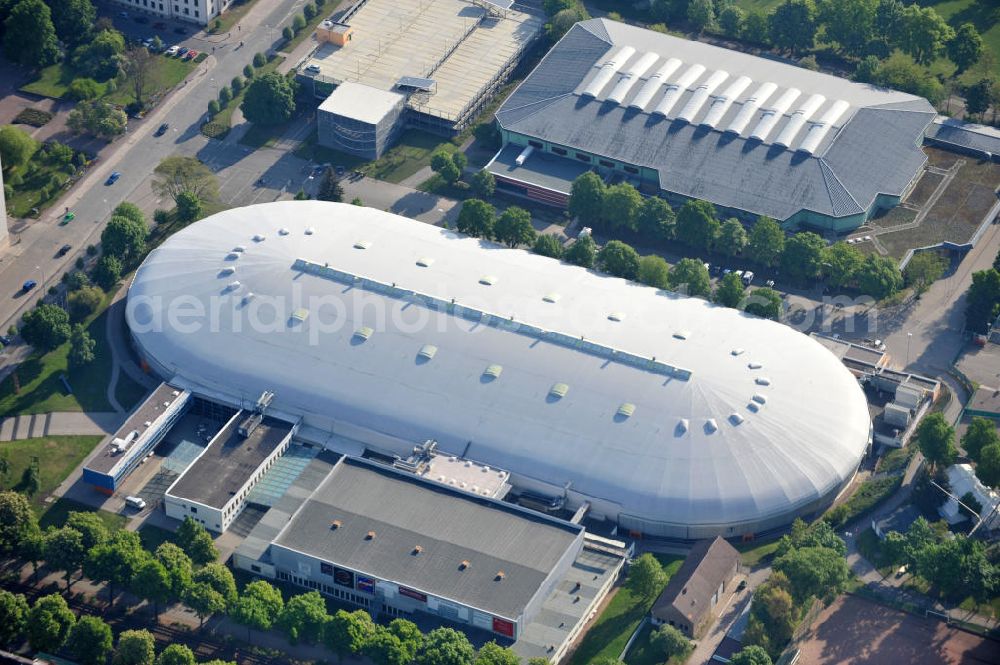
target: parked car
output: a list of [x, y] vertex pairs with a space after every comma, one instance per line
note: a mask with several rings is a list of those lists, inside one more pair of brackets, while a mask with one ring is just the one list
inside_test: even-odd
[[180, 47], [176, 45], [174, 45], [165, 50], [165, 55], [170, 56], [174, 56], [178, 54]]
[[305, 67], [305, 71], [309, 73], [319, 73], [321, 70], [319, 66], [315, 64], [311, 64]]
[[176, 53], [178, 57], [182, 57], [188, 53], [190, 49], [186, 47], [181, 47]]
[[37, 281], [32, 279], [24, 282], [22, 286], [22, 291], [27, 292], [31, 290], [37, 286]]
[[198, 56], [199, 52], [195, 50], [192, 49], [187, 52], [183, 59], [186, 60], [191, 60]]
[[769, 288], [774, 288], [775, 284], [775, 281], [770, 279], [765, 282], [765, 286]]
[[154, 133], [154, 136], [158, 137], [164, 135], [169, 128], [169, 123], [162, 123], [157, 129]]
[[748, 270], [743, 273], [742, 279], [745, 285], [749, 286], [749, 285], [753, 280], [755, 276], [753, 272]]
[[69, 252], [71, 248], [71, 244], [64, 244], [58, 251], [56, 255], [58, 257], [63, 257]]
[[345, 172], [345, 167], [341, 165], [337, 165], [335, 168], [335, 173], [338, 178], [340, 178], [344, 176]]
[[105, 182], [105, 186], [110, 186], [116, 183], [121, 176], [121, 172], [113, 171]]
[[125, 501], [126, 505], [130, 507], [139, 510], [143, 510], [146, 506], [146, 502], [142, 498], [134, 496], [126, 496]]
[[0, 344], [3, 344], [5, 346], [9, 346], [13, 344], [13, 340], [12, 337], [4, 335], [0, 335]]
[[743, 590], [747, 587], [747, 579], [746, 581], [745, 579], [740, 581], [737, 587], [736, 591], [739, 592]]

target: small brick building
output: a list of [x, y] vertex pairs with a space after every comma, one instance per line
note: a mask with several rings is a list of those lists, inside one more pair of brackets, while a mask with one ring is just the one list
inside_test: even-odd
[[690, 638], [700, 638], [715, 616], [717, 607], [740, 570], [741, 561], [739, 552], [720, 536], [712, 540], [701, 540], [693, 547], [679, 570], [671, 579], [652, 607], [651, 614], [654, 625], [673, 625]]

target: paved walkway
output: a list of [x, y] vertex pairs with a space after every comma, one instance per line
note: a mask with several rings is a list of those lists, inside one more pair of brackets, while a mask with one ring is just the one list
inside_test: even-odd
[[0, 420], [0, 441], [11, 441], [48, 436], [73, 435], [102, 435], [113, 433], [121, 423], [123, 416], [118, 413], [55, 412], [44, 414], [13, 416]]

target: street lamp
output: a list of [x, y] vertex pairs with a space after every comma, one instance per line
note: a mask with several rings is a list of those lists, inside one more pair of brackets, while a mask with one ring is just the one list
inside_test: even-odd
[[908, 332], [907, 335], [907, 342], [906, 361], [906, 365], [904, 366], [904, 370], [909, 365], [910, 349], [910, 342], [912, 337], [912, 333]]

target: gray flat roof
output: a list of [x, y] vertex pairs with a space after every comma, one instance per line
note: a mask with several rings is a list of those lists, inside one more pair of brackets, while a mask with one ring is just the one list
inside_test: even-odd
[[495, 176], [513, 180], [558, 192], [569, 192], [573, 181], [592, 167], [588, 164], [535, 152], [521, 167], [515, 161], [524, 148], [510, 143], [502, 149], [485, 168]]
[[834, 217], [858, 215], [869, 209], [879, 194], [900, 196], [927, 159], [919, 147], [925, 129], [937, 113], [922, 97], [853, 82], [788, 64], [603, 19], [591, 19], [572, 27], [497, 111], [497, 121], [508, 131], [624, 163], [656, 170], [662, 190], [784, 220], [803, 210]]
[[182, 391], [166, 383], [161, 383], [145, 401], [133, 411], [115, 433], [106, 439], [102, 444], [101, 452], [89, 461], [87, 468], [100, 473], [109, 473], [127, 455], [122, 453], [112, 454], [115, 439], [125, 439], [132, 431], [138, 431], [141, 436], [148, 428], [146, 423], [155, 424], [157, 419], [165, 412], [169, 405], [182, 396]]
[[275, 419], [266, 417], [248, 438], [243, 438], [237, 431], [241, 421], [249, 412], [239, 411], [213, 439], [205, 450], [174, 484], [168, 491], [170, 495], [221, 509], [247, 481], [260, 465], [291, 432], [292, 425]]
[[[507, 618], [517, 618], [552, 570], [582, 532], [581, 527], [533, 513], [508, 504], [440, 486], [365, 460], [344, 458], [302, 507], [273, 544], [383, 579]], [[338, 528], [331, 528], [334, 520], [340, 520]], [[469, 561], [467, 569], [460, 569], [463, 561]]]

